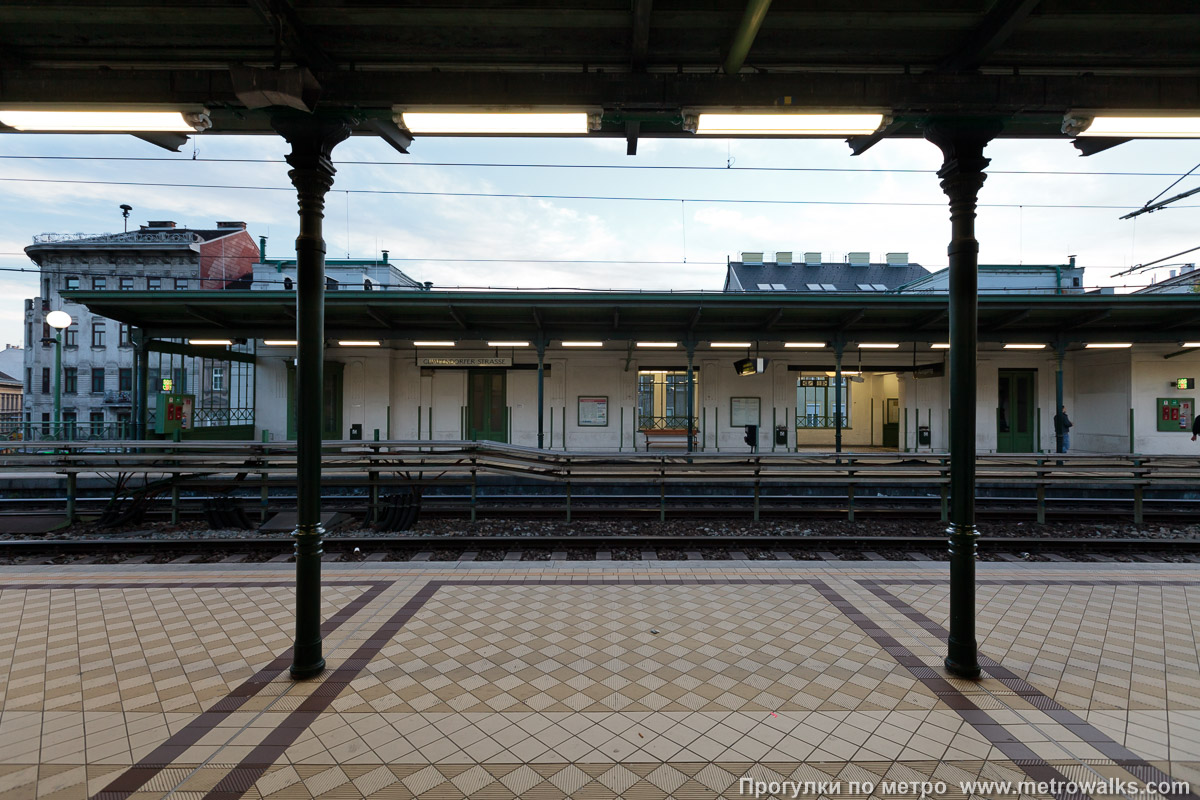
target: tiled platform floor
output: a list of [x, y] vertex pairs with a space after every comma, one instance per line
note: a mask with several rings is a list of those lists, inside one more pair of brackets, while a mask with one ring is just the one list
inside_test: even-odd
[[943, 780], [948, 798], [965, 797], [960, 780], [1180, 780], [1200, 790], [1200, 568], [1169, 565], [980, 565], [979, 624], [986, 677], [977, 683], [947, 678], [940, 666], [947, 611], [945, 566], [925, 563], [705, 562], [605, 565], [536, 562], [458, 565], [325, 565], [326, 673], [308, 683], [289, 680], [291, 570], [285, 566], [0, 567], [0, 798], [212, 799], [250, 798], [684, 798], [741, 797], [739, 780], [837, 782], [846, 797], [853, 782]]

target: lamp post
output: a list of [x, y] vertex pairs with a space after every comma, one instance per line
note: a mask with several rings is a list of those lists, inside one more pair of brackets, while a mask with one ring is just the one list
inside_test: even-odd
[[61, 386], [62, 364], [62, 331], [70, 326], [73, 322], [71, 316], [62, 310], [55, 310], [46, 315], [46, 323], [56, 330], [55, 337], [54, 404], [54, 413], [55, 437], [62, 438], [62, 407]]

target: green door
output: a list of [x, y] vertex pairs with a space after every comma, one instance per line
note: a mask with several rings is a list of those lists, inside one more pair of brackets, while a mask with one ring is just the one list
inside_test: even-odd
[[[343, 391], [343, 376], [344, 362], [325, 362], [323, 370], [323, 397], [321, 422], [322, 426], [322, 439], [340, 440], [346, 437], [342, 429]], [[288, 365], [287, 384], [287, 439], [296, 440], [295, 401], [295, 365]]]
[[997, 431], [997, 452], [1008, 453], [1029, 453], [1035, 450], [1035, 406], [1036, 372], [1032, 370], [1000, 370], [998, 378]]
[[883, 447], [899, 448], [899, 423], [898, 398], [886, 398], [885, 401], [881, 443]]
[[502, 370], [470, 370], [468, 381], [468, 439], [508, 442], [508, 428], [506, 394], [506, 372]]

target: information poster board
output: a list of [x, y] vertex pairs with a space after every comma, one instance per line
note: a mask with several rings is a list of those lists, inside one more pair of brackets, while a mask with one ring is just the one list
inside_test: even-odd
[[748, 425], [760, 425], [760, 398], [754, 397], [731, 397], [730, 402], [730, 427], [738, 427]]
[[587, 397], [579, 396], [578, 401], [577, 419], [579, 427], [603, 427], [608, 425], [608, 396], [593, 396]]
[[1190, 432], [1192, 428], [1195, 405], [1195, 398], [1157, 398], [1157, 431], [1162, 432]]
[[158, 394], [157, 403], [155, 425], [156, 432], [162, 434], [172, 434], [176, 431], [188, 430], [192, 428], [193, 420], [194, 395], [166, 393]]

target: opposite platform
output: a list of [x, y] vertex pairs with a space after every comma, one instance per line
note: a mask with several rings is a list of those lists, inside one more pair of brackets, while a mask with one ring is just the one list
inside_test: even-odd
[[[715, 562], [597, 563], [326, 564], [323, 614], [329, 671], [309, 682], [290, 681], [292, 571], [289, 566], [0, 567], [0, 796], [7, 798], [357, 798], [746, 797], [757, 789], [806, 796], [902, 797], [890, 783], [930, 782], [938, 796], [1078, 797], [1103, 779], [1128, 793], [1148, 782], [1186, 782], [1167, 793], [1193, 797], [1200, 782], [1200, 567], [1166, 565], [979, 565], [979, 629], [986, 677], [977, 683], [950, 678], [942, 671], [948, 588], [945, 566], [928, 563]], [[1047, 785], [1052, 781], [1080, 783], [1077, 791]]]

